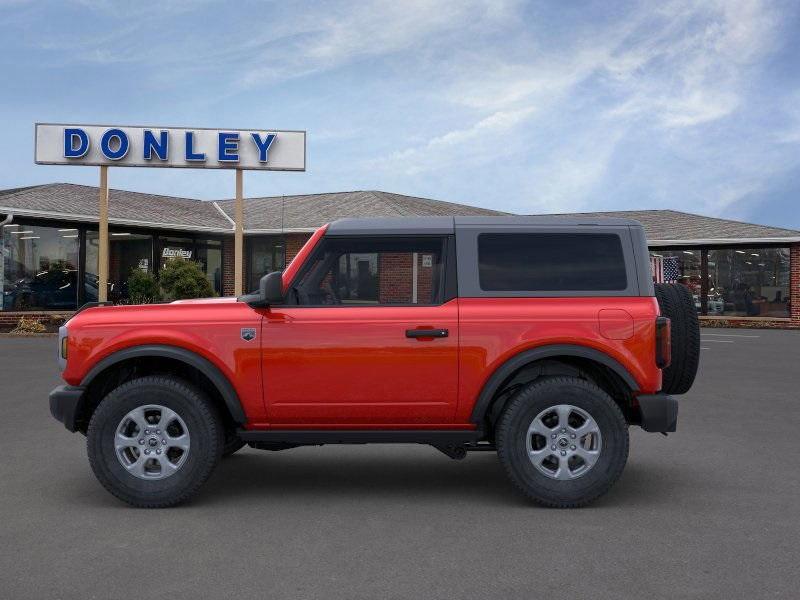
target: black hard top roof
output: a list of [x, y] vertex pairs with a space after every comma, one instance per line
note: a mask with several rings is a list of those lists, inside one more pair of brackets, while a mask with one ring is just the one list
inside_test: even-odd
[[327, 235], [376, 235], [453, 234], [456, 228], [465, 227], [496, 227], [508, 226], [512, 227], [527, 226], [535, 227], [570, 226], [582, 225], [593, 226], [632, 226], [641, 227], [641, 223], [632, 219], [609, 217], [559, 216], [479, 216], [467, 217], [434, 216], [428, 217], [372, 218], [349, 218], [337, 220], [329, 224]]

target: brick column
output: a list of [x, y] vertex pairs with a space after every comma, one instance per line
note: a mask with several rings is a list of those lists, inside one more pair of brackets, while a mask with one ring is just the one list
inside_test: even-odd
[[412, 298], [412, 271], [413, 265], [410, 253], [393, 253], [385, 252], [379, 254], [379, 265], [378, 269], [379, 279], [379, 302], [383, 304], [394, 303], [410, 303]]
[[793, 325], [800, 325], [800, 244], [795, 244], [790, 247], [790, 295], [791, 319]]
[[233, 296], [235, 292], [235, 287], [234, 274], [235, 270], [234, 243], [234, 238], [232, 236], [223, 238], [222, 253], [223, 258], [222, 279], [222, 296]]

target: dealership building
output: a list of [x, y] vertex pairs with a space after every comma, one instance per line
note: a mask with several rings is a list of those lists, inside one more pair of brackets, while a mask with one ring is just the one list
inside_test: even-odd
[[[800, 328], [800, 232], [667, 210], [643, 210], [575, 214], [575, 218], [605, 216], [633, 218], [644, 224], [650, 248], [654, 280], [684, 284], [692, 291], [700, 318], [714, 325]], [[7, 220], [2, 227], [0, 271], [0, 323], [16, 322], [20, 315], [66, 313], [98, 298], [98, 187], [58, 183], [0, 190], [0, 221]], [[108, 299], [123, 304], [127, 299], [127, 280], [134, 268], [157, 274], [168, 259], [197, 260], [218, 295], [234, 295], [234, 200], [208, 201], [111, 189], [109, 200], [109, 250]], [[318, 226], [344, 217], [471, 216], [506, 214], [489, 209], [377, 191], [359, 191], [308, 195], [250, 198], [245, 200], [244, 238], [244, 287], [252, 291], [263, 274], [283, 268]], [[359, 265], [366, 277], [380, 277], [381, 261], [364, 258]]]

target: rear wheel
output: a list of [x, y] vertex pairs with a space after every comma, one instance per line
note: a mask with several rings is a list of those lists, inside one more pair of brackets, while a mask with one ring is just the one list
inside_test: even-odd
[[87, 448], [90, 464], [100, 483], [117, 498], [137, 507], [166, 507], [183, 502], [199, 490], [219, 461], [224, 441], [222, 425], [215, 408], [202, 392], [178, 378], [167, 376], [149, 376], [129, 381], [115, 389], [102, 400], [92, 416], [87, 433]]
[[627, 424], [618, 406], [604, 391], [588, 381], [570, 377], [553, 377], [527, 384], [510, 399], [497, 425], [496, 440], [498, 455], [512, 481], [530, 498], [546, 506], [566, 508], [583, 506], [608, 491], [621, 474], [627, 460], [629, 443]]
[[699, 366], [700, 346], [700, 336], [699, 321], [692, 294], [685, 286], [678, 284], [655, 284], [655, 291], [661, 314], [671, 320], [671, 364], [662, 371], [662, 391], [669, 394], [683, 394], [689, 391], [694, 381]]

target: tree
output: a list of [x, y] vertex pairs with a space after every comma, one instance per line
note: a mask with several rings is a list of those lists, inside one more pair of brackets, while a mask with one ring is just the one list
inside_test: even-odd
[[159, 279], [162, 291], [167, 299], [173, 300], [195, 298], [211, 297], [215, 295], [210, 283], [203, 272], [199, 263], [176, 258], [168, 261], [161, 270]]

